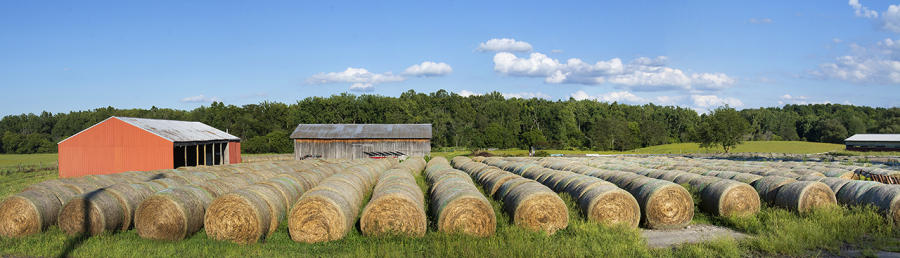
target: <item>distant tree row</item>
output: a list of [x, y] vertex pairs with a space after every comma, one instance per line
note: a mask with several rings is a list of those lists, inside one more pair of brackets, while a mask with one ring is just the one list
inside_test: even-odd
[[850, 135], [858, 133], [900, 133], [900, 108], [880, 108], [833, 104], [795, 105], [734, 111], [725, 122], [720, 123], [708, 118], [720, 111], [702, 115], [691, 109], [673, 106], [631, 105], [572, 99], [561, 101], [538, 99], [505, 98], [498, 92], [477, 96], [464, 97], [444, 90], [426, 94], [410, 90], [397, 97], [343, 94], [326, 97], [309, 97], [290, 104], [267, 102], [238, 106], [217, 102], [188, 111], [159, 108], [141, 109], [117, 109], [110, 107], [64, 113], [25, 114], [5, 116], [0, 122], [0, 150], [4, 153], [27, 153], [54, 152], [59, 141], [111, 116], [121, 116], [199, 121], [243, 138], [242, 150], [247, 153], [292, 152], [292, 145], [288, 136], [298, 123], [433, 123], [432, 147], [505, 148], [534, 146], [540, 148], [610, 150], [626, 150], [660, 144], [684, 142], [711, 142], [714, 132], [738, 126], [739, 140], [799, 140], [838, 143]]

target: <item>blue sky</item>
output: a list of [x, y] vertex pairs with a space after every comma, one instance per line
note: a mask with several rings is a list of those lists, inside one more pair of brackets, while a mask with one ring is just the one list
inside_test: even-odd
[[120, 1], [0, 2], [0, 115], [47, 111], [64, 112], [110, 106], [121, 108], [165, 107], [189, 110], [216, 100], [238, 105], [270, 101], [291, 103], [308, 96], [326, 96], [346, 92], [396, 96], [410, 88], [423, 93], [442, 89], [466, 95], [498, 91], [510, 97], [575, 98], [638, 104], [651, 103], [689, 107], [702, 111], [725, 104], [740, 108], [779, 106], [790, 103], [836, 103], [888, 107], [900, 106], [900, 2], [864, 1], [693, 1], [661, 3], [654, 1], [587, 1], [583, 2], [475, 1], [346, 2], [194, 1]]

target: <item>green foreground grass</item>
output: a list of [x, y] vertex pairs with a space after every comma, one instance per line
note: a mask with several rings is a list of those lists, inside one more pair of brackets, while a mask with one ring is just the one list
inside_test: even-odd
[[[567, 194], [559, 194], [568, 206], [570, 221], [569, 227], [550, 236], [537, 232], [531, 232], [512, 225], [507, 214], [502, 211], [502, 203], [491, 200], [498, 223], [495, 237], [481, 238], [436, 232], [429, 215], [429, 232], [422, 238], [388, 237], [364, 237], [356, 227], [344, 239], [327, 243], [311, 244], [296, 243], [291, 240], [285, 223], [281, 224], [277, 232], [262, 243], [243, 245], [211, 240], [201, 231], [182, 241], [171, 242], [140, 239], [135, 230], [106, 234], [84, 239], [69, 237], [53, 226], [45, 233], [19, 238], [0, 238], [0, 255], [30, 256], [121, 257], [234, 257], [257, 256], [271, 257], [322, 256], [354, 257], [365, 256], [446, 256], [583, 257], [588, 256], [615, 257], [731, 257], [773, 255], [803, 256], [829, 254], [840, 255], [842, 248], [859, 249], [865, 254], [875, 250], [900, 251], [900, 232], [872, 208], [832, 208], [801, 215], [777, 208], [765, 207], [755, 216], [736, 218], [721, 218], [698, 212], [694, 219], [694, 224], [716, 224], [750, 234], [750, 238], [738, 241], [728, 238], [705, 243], [681, 245], [673, 248], [649, 249], [640, 235], [639, 229], [600, 225], [587, 221]], [[56, 171], [11, 174], [0, 177], [3, 198], [33, 183], [56, 177]], [[420, 175], [417, 180], [428, 200], [428, 185]]]
[[[807, 154], [812, 154], [843, 151], [845, 145], [838, 144], [795, 141], [747, 141], [735, 147], [731, 152], [734, 153], [745, 153], [749, 152], [768, 153]], [[658, 154], [679, 154], [702, 153], [723, 153], [724, 151], [721, 147], [711, 148], [701, 148], [698, 143], [675, 143], [648, 147], [627, 151], [602, 151], [580, 150], [544, 150], [551, 154]], [[487, 151], [495, 155], [508, 156], [528, 156], [528, 150], [516, 149], [502, 149], [498, 150]], [[461, 151], [443, 152], [432, 152], [432, 156], [442, 156], [450, 158], [461, 155], [467, 155], [471, 153], [470, 151]], [[859, 155], [869, 154], [865, 152]]]

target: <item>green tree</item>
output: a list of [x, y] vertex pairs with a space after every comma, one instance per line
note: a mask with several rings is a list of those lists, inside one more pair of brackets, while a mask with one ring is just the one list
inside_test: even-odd
[[710, 115], [703, 116], [700, 128], [700, 142], [701, 147], [708, 148], [714, 146], [721, 146], [726, 153], [741, 142], [743, 136], [749, 127], [748, 121], [741, 116], [735, 109], [731, 108], [726, 106], [715, 109]]

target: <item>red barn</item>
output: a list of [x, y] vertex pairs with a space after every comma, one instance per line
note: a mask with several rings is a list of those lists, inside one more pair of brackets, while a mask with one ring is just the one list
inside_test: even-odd
[[240, 138], [199, 122], [119, 117], [111, 117], [58, 143], [59, 163], [59, 177], [72, 177], [97, 174], [108, 174], [129, 171], [144, 171], [162, 169], [171, 169], [184, 166], [232, 164], [241, 162], [240, 145]]

